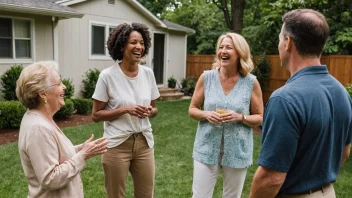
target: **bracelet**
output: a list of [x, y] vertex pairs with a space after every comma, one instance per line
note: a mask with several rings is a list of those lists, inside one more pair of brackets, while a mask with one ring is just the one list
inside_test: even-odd
[[242, 123], [245, 121], [247, 121], [246, 115], [242, 114]]

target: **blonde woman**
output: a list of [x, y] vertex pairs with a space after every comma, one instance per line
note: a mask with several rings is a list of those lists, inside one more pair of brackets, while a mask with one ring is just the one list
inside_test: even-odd
[[262, 94], [259, 83], [253, 75], [249, 73], [253, 70], [253, 64], [248, 44], [241, 35], [234, 33], [227, 33], [219, 37], [216, 49], [216, 55], [213, 66], [213, 70], [205, 71], [200, 77], [197, 83], [195, 90], [189, 109], [189, 115], [194, 119], [199, 120], [194, 146], [193, 156], [194, 160], [193, 193], [193, 198], [211, 198], [218, 175], [221, 168], [223, 173], [223, 197], [228, 198], [241, 197], [242, 190], [246, 174], [247, 169], [252, 163], [253, 142], [252, 131], [252, 127], [262, 125], [263, 107]]
[[60, 77], [57, 70], [57, 64], [52, 61], [43, 61], [34, 63], [24, 68], [17, 82], [16, 94], [18, 98], [28, 110], [23, 117], [20, 128], [18, 144], [19, 148], [19, 152], [24, 173], [28, 181], [28, 198], [37, 197], [47, 197], [56, 198], [67, 197], [84, 198], [83, 187], [80, 173], [86, 165], [85, 161], [91, 157], [105, 153], [107, 149], [108, 140], [101, 138], [93, 141], [94, 137], [93, 135], [84, 143], [74, 146], [56, 124], [53, 119], [54, 114], [65, 104], [64, 100], [65, 86], [61, 81]]

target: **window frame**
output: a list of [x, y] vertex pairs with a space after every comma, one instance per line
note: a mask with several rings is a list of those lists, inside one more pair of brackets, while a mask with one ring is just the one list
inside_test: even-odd
[[[0, 18], [9, 19], [11, 19], [12, 39], [11, 37], [12, 43], [12, 53], [13, 57], [11, 58], [0, 58], [0, 63], [19, 64], [24, 63], [31, 63], [35, 62], [36, 53], [35, 50], [35, 21], [33, 18], [17, 17], [2, 15], [0, 15]], [[29, 29], [30, 37], [30, 53], [31, 57], [30, 58], [26, 58], [20, 57], [22, 58], [17, 58], [15, 41], [18, 40], [23, 40], [18, 38], [16, 40], [15, 29], [15, 20], [24, 20], [29, 21], [30, 25], [29, 24], [30, 30]]]
[[109, 54], [108, 51], [106, 43], [104, 44], [105, 48], [105, 55], [98, 55], [92, 54], [92, 49], [93, 45], [92, 40], [92, 30], [93, 26], [96, 26], [105, 27], [105, 43], [108, 39], [109, 35], [109, 31], [111, 27], [115, 27], [119, 25], [117, 24], [103, 22], [93, 21], [89, 21], [89, 36], [88, 40], [89, 56], [89, 60], [112, 60], [112, 59]]

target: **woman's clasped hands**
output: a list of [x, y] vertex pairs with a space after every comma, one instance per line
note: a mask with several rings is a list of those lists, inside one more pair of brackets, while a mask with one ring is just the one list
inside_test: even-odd
[[236, 122], [241, 122], [242, 120], [242, 114], [240, 114], [234, 111], [230, 110], [225, 113], [221, 114], [214, 111], [204, 111], [205, 115], [205, 119], [209, 121], [210, 123], [215, 124], [227, 123]]
[[142, 119], [146, 118], [152, 115], [153, 113], [153, 107], [150, 105], [130, 105], [132, 106], [127, 106], [127, 113], [129, 113], [131, 115], [139, 118]]

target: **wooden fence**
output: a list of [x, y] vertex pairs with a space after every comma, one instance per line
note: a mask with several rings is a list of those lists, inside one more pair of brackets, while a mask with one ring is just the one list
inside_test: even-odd
[[[330, 74], [334, 76], [340, 82], [345, 86], [348, 84], [352, 84], [352, 55], [332, 55], [328, 56], [321, 56], [321, 63], [327, 65]], [[270, 73], [268, 87], [263, 90], [263, 99], [265, 103], [268, 100], [272, 92], [284, 85], [290, 76], [290, 74], [287, 69], [281, 67], [279, 55], [268, 55], [267, 59], [270, 65]], [[187, 62], [186, 77], [192, 76], [198, 79], [204, 70], [210, 70], [215, 55], [187, 55]], [[258, 57], [254, 57], [254, 61], [258, 59]]]

